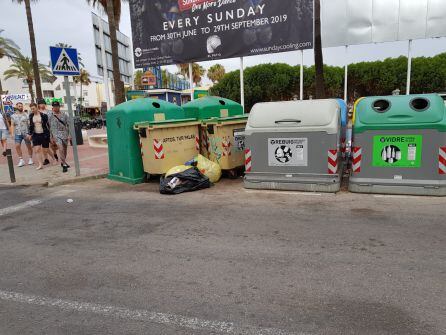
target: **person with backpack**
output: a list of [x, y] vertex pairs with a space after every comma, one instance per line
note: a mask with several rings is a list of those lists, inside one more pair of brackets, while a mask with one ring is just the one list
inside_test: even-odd
[[[50, 148], [47, 148], [43, 147], [43, 151], [44, 161], [43, 165], [47, 165], [50, 164], [49, 158], [50, 158], [54, 161], [58, 161], [57, 150], [57, 145], [53, 144]], [[46, 103], [45, 99], [38, 99], [37, 102], [40, 113], [44, 114], [49, 116], [49, 112], [46, 107]]]
[[60, 104], [57, 100], [52, 103], [52, 112], [49, 113], [49, 118], [51, 138], [51, 144], [57, 144], [59, 152], [59, 156], [63, 172], [66, 173], [68, 170], [69, 166], [66, 161], [68, 148], [68, 144], [71, 139], [69, 128], [69, 120], [68, 115], [60, 111]]

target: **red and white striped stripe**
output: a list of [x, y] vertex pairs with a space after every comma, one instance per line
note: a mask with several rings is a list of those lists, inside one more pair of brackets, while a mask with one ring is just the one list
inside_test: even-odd
[[446, 147], [440, 147], [439, 152], [439, 174], [444, 175], [446, 175]]
[[344, 156], [345, 155], [347, 148], [346, 139], [344, 138], [342, 138], [341, 143], [341, 152]]
[[231, 143], [230, 138], [224, 138], [222, 139], [222, 143], [223, 155], [224, 157], [231, 156]]
[[209, 152], [209, 142], [208, 138], [207, 133], [204, 129], [202, 132], [202, 144], [204, 149]]
[[358, 173], [361, 172], [362, 153], [362, 148], [360, 147], [353, 147], [352, 153], [353, 151], [352, 160], [352, 169], [354, 173]]
[[245, 171], [247, 172], [251, 172], [252, 170], [252, 154], [250, 149], [246, 149], [245, 152]]
[[163, 146], [161, 142], [155, 139], [154, 138], [153, 145], [153, 146], [155, 154], [155, 159], [157, 160], [161, 160], [165, 158], [164, 150]]
[[335, 175], [338, 171], [339, 166], [338, 161], [338, 150], [336, 149], [334, 150], [329, 150], [328, 153], [328, 174]]
[[195, 141], [196, 149], [199, 153], [200, 151], [200, 139], [199, 135], [196, 135], [195, 137]]

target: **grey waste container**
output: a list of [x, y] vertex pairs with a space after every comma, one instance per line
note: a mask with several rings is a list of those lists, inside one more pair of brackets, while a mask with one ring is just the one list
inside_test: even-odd
[[341, 127], [340, 107], [336, 99], [322, 100], [278, 102], [256, 104], [250, 114], [245, 132], [245, 164], [246, 172], [244, 182], [246, 188], [255, 189], [270, 189], [327, 192], [338, 192], [340, 188], [343, 169], [340, 150]]
[[355, 120], [353, 131], [352, 168], [348, 189], [352, 192], [446, 196], [446, 109], [441, 97], [435, 94], [425, 95], [369, 97], [363, 99], [357, 104]]

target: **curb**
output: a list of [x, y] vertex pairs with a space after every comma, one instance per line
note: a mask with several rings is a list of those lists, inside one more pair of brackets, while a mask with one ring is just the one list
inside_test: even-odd
[[82, 177], [76, 177], [71, 179], [55, 182], [54, 183], [50, 182], [46, 183], [48, 187], [53, 187], [67, 185], [78, 183], [85, 182], [85, 181], [102, 179], [106, 178], [108, 174], [104, 172], [104, 174], [93, 175]]
[[107, 177], [108, 173], [104, 173], [104, 174], [93, 175], [82, 177], [73, 177], [75, 178], [60, 181], [52, 182], [40, 182], [18, 183], [0, 183], [0, 187], [7, 187], [11, 188], [16, 187], [53, 187], [79, 183], [91, 180], [103, 179]]

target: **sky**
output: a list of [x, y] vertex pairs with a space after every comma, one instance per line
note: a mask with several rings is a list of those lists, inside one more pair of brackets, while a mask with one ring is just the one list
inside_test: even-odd
[[[94, 9], [88, 5], [86, 0], [41, 0], [32, 5], [33, 16], [38, 56], [41, 63], [49, 64], [49, 46], [61, 42], [69, 44], [78, 49], [81, 54], [87, 69], [92, 75], [97, 75], [94, 43], [92, 26], [91, 13]], [[324, 49], [324, 63], [331, 65], [344, 66], [346, 62], [353, 63], [363, 61], [373, 61], [407, 54], [408, 42], [393, 42], [388, 43], [354, 46], [350, 46], [347, 54], [344, 47]], [[19, 46], [23, 54], [30, 55], [29, 36], [24, 5], [19, 5], [9, 0], [0, 0], [0, 29], [4, 30], [2, 35], [15, 41]], [[296, 65], [300, 63], [300, 52], [290, 52], [278, 54], [246, 57], [244, 62], [246, 67], [264, 63], [270, 63], [281, 62]], [[432, 56], [446, 51], [446, 38], [418, 40], [413, 42], [413, 56]], [[230, 59], [199, 63], [207, 69], [215, 63], [220, 63], [229, 71], [239, 69], [240, 59]], [[128, 4], [124, 3], [120, 29], [125, 34], [131, 37], [131, 24]], [[314, 65], [313, 54], [312, 50], [305, 50], [304, 55], [304, 65]], [[176, 66], [167, 67], [170, 72], [176, 72]]]

